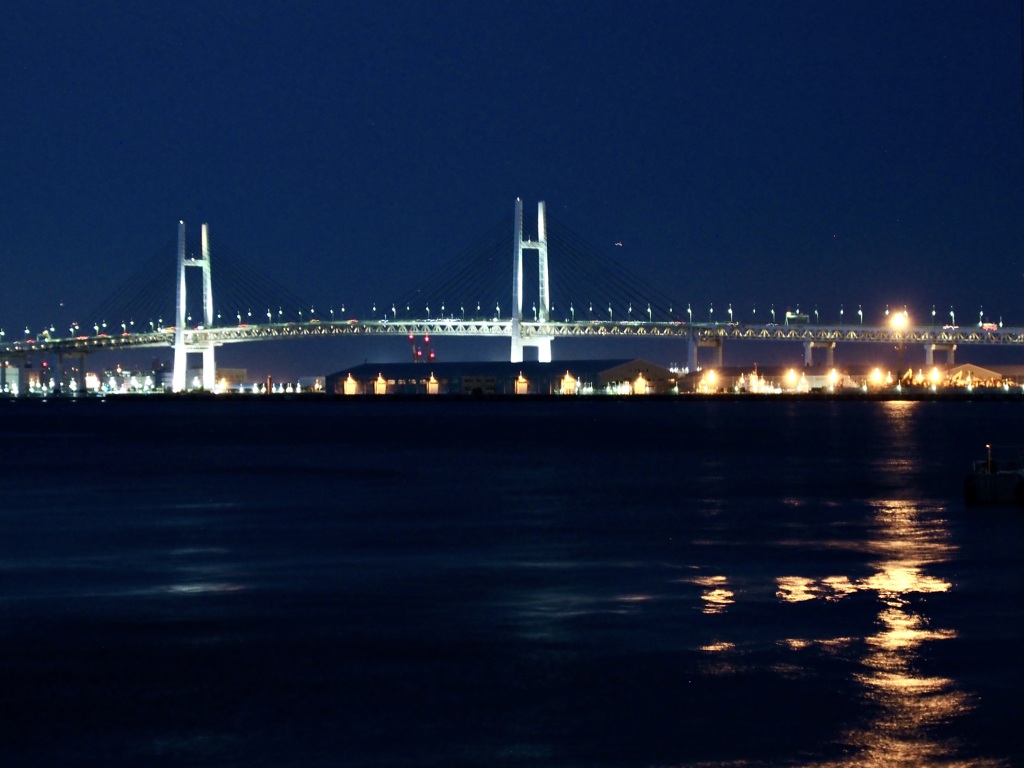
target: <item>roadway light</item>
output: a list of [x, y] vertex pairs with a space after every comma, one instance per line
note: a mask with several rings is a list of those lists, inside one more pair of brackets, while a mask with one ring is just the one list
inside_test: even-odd
[[896, 330], [901, 330], [907, 327], [909, 321], [907, 312], [905, 310], [902, 312], [897, 312], [893, 314], [890, 320], [891, 327]]
[[863, 322], [863, 314], [862, 305], [858, 305], [858, 310], [859, 322], [862, 326]]
[[844, 308], [842, 304], [841, 303], [839, 315], [840, 317], [840, 326], [843, 322]]
[[689, 303], [687, 307], [688, 320], [692, 323], [692, 308], [690, 304]]
[[979, 311], [979, 325], [980, 327], [983, 323], [983, 310], [980, 306]]
[[772, 319], [772, 323], [775, 324], [776, 318], [776, 313], [774, 307], [772, 303], [770, 311]]
[[955, 319], [955, 314], [954, 309], [951, 305], [949, 314], [950, 316], [950, 324], [955, 327], [956, 324]]
[[816, 305], [814, 310], [815, 320], [815, 325], [819, 324], [819, 312], [817, 307]]
[[709, 306], [709, 322], [713, 322], [713, 304]]
[[935, 305], [932, 305], [931, 315], [932, 317], [932, 325], [935, 325], [935, 321], [936, 313]]
[[728, 306], [729, 323], [730, 322], [731, 323], [733, 319], [733, 311], [731, 303]]

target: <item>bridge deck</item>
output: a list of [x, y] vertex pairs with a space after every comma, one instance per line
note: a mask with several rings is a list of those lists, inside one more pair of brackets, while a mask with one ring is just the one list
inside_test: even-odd
[[[598, 337], [663, 338], [681, 337], [700, 342], [723, 340], [811, 342], [820, 343], [868, 343], [956, 345], [1024, 345], [1024, 327], [988, 329], [977, 326], [958, 328], [927, 326], [896, 329], [885, 326], [851, 325], [797, 325], [620, 321], [532, 322], [524, 321], [519, 324], [523, 338], [581, 338]], [[266, 340], [339, 336], [451, 336], [484, 338], [511, 337], [513, 328], [512, 319], [470, 319], [437, 318], [409, 321], [318, 321], [244, 325], [186, 329], [184, 333], [186, 345], [198, 349], [225, 344]], [[46, 334], [30, 339], [12, 341], [0, 345], [0, 353], [12, 357], [40, 354], [82, 354], [101, 351], [174, 346], [174, 328], [164, 328], [148, 332], [113, 335], [102, 334], [60, 338]]]

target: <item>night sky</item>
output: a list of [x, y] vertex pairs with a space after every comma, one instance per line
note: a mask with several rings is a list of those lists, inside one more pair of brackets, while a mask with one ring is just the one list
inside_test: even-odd
[[[209, 221], [212, 243], [248, 256], [253, 268], [319, 303], [356, 308], [403, 294], [511, 211], [518, 195], [530, 212], [541, 198], [562, 222], [669, 294], [692, 304], [696, 320], [732, 305], [740, 321], [775, 307], [819, 308], [823, 323], [863, 305], [866, 321], [880, 321], [886, 305], [907, 307], [916, 318], [955, 308], [961, 326], [985, 318], [1024, 326], [1024, 143], [1019, 2], [627, 2], [178, 2], [169, 3], [11, 2], [0, 7], [0, 325], [10, 334], [81, 318], [173, 237], [180, 218], [194, 231]], [[244, 344], [221, 353], [222, 364], [281, 374], [325, 373], [355, 362], [405, 358], [402, 341]], [[450, 339], [437, 348], [446, 359], [507, 356], [508, 341], [480, 348]], [[555, 342], [555, 359], [592, 353]], [[174, 261], [167, 264], [167, 291], [174, 294]], [[628, 351], [669, 363], [663, 352]]]

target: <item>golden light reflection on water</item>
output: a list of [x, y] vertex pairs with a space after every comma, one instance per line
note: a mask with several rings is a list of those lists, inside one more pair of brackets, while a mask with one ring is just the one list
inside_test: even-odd
[[[861, 685], [868, 712], [873, 713], [862, 726], [850, 729], [840, 740], [849, 753], [840, 761], [818, 764], [832, 768], [843, 766], [863, 768], [890, 768], [894, 766], [996, 766], [1000, 762], [974, 759], [964, 762], [956, 743], [935, 737], [937, 727], [966, 713], [974, 704], [953, 679], [930, 675], [921, 666], [922, 645], [951, 640], [957, 637], [955, 630], [933, 627], [914, 596], [948, 592], [954, 585], [927, 572], [928, 566], [948, 560], [954, 551], [942, 520], [925, 516], [911, 503], [900, 501], [876, 501], [874, 536], [867, 542], [866, 551], [875, 555], [873, 574], [862, 578], [835, 575], [817, 579], [792, 575], [777, 578], [776, 596], [781, 600], [793, 603], [840, 600], [859, 592], [876, 594], [880, 603], [875, 632], [854, 644], [850, 637], [826, 641], [792, 638], [783, 644], [798, 653], [816, 647], [863, 647], [863, 655], [853, 679]], [[903, 413], [903, 407], [891, 409]]]
[[734, 592], [726, 588], [727, 578], [720, 575], [712, 576], [698, 576], [688, 581], [703, 588], [701, 599], [703, 603], [702, 610], [704, 614], [716, 614], [724, 612], [727, 607], [735, 602]]

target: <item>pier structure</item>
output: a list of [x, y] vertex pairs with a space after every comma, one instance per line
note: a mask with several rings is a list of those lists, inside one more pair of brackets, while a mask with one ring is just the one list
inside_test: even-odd
[[[543, 332], [544, 325], [549, 322], [550, 290], [548, 263], [548, 245], [545, 222], [545, 201], [538, 202], [537, 240], [528, 240], [523, 238], [523, 211], [521, 198], [516, 198], [515, 214], [512, 290], [511, 343], [510, 363], [522, 362], [524, 347], [536, 347], [539, 362], [552, 362], [551, 343], [555, 335]], [[523, 263], [525, 250], [535, 250], [538, 254], [538, 294], [534, 324], [534, 332], [527, 336], [523, 336]]]
[[201, 256], [197, 258], [186, 256], [185, 221], [179, 221], [177, 260], [176, 324], [174, 329], [172, 388], [175, 393], [187, 390], [187, 359], [190, 352], [202, 352], [202, 388], [211, 392], [215, 386], [215, 342], [211, 339], [193, 341], [186, 346], [187, 295], [186, 268], [193, 267], [202, 269], [203, 311], [204, 328], [212, 328], [214, 319], [209, 236], [207, 223], [201, 224]]
[[826, 356], [826, 364], [829, 368], [834, 366], [834, 351], [837, 343], [833, 341], [816, 341], [808, 340], [803, 343], [804, 351], [804, 364], [807, 368], [813, 365], [813, 349], [824, 349]]

